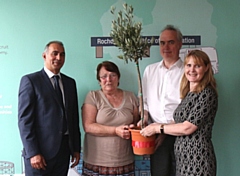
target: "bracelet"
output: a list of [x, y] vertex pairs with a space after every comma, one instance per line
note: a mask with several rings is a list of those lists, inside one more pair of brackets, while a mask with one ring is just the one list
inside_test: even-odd
[[160, 134], [164, 134], [164, 124], [161, 124], [160, 127]]

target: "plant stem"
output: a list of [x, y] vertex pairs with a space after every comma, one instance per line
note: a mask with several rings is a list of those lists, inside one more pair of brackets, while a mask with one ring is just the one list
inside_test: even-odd
[[138, 92], [139, 100], [140, 111], [141, 123], [142, 121], [141, 125], [141, 129], [145, 128], [144, 127], [144, 109], [143, 100], [142, 85], [141, 76], [140, 72], [138, 59], [135, 60], [138, 76], [138, 88], [139, 88]]

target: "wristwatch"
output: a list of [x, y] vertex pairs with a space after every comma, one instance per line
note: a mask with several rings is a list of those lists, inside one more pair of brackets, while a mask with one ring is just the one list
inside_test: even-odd
[[164, 124], [161, 124], [160, 127], [160, 134], [164, 134]]

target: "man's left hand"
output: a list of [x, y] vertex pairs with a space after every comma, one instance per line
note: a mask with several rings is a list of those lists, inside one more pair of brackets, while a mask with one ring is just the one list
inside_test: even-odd
[[78, 165], [80, 158], [80, 153], [78, 152], [74, 152], [74, 154], [71, 159], [71, 164], [72, 162], [71, 167], [72, 168], [73, 168]]

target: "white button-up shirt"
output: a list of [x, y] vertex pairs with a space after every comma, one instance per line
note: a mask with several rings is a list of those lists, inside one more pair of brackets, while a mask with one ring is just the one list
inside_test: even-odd
[[164, 66], [163, 61], [152, 64], [146, 67], [144, 72], [142, 81], [143, 89], [143, 93], [144, 109], [148, 111], [150, 115], [153, 122], [164, 123], [170, 123], [174, 121], [173, 116], [174, 111], [177, 107], [181, 100], [180, 97], [180, 84], [182, 76], [184, 71], [184, 67], [183, 63], [180, 58], [177, 62], [168, 69]]

